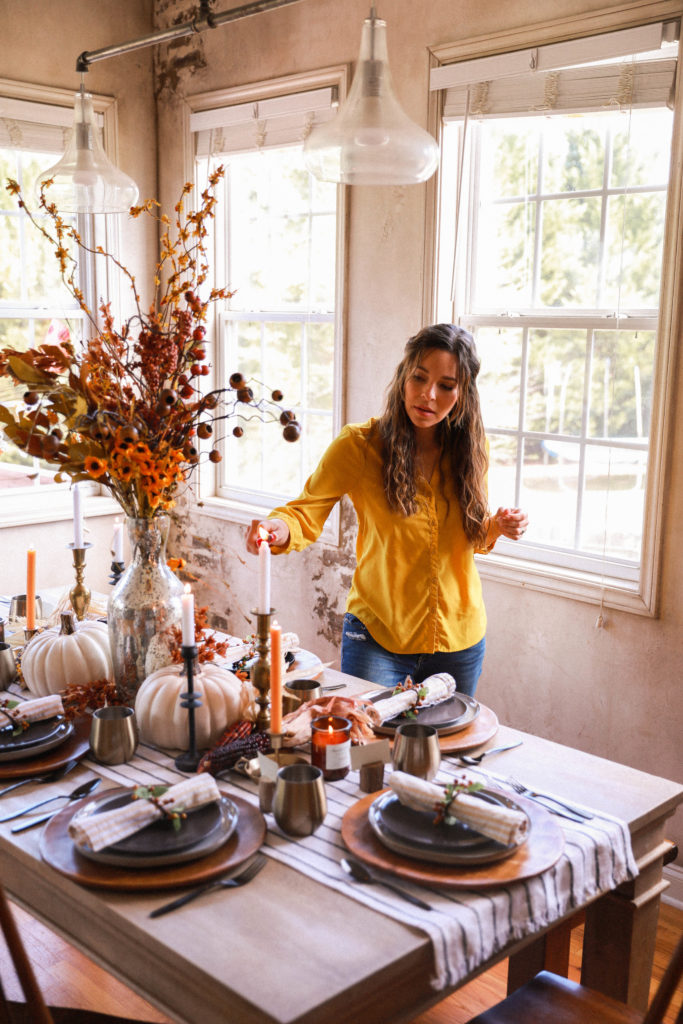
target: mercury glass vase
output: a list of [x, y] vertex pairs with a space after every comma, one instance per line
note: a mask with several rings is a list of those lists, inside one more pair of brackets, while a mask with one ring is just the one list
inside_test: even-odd
[[132, 555], [130, 563], [123, 573], [111, 594], [108, 605], [108, 623], [116, 686], [126, 699], [132, 699], [145, 678], [152, 672], [171, 663], [171, 639], [169, 633], [171, 627], [181, 624], [181, 597], [184, 586], [166, 564], [166, 545], [170, 524], [169, 516], [158, 516], [150, 519], [128, 517], [127, 525]]

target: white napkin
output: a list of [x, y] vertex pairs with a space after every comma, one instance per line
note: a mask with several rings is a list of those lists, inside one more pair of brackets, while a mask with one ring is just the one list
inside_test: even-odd
[[[71, 837], [77, 845], [85, 846], [96, 852], [133, 834], [163, 816], [163, 811], [153, 803], [145, 799], [136, 799], [127, 805], [97, 814], [84, 815], [71, 821], [68, 830]], [[206, 772], [184, 780], [168, 789], [158, 800], [166, 811], [189, 811], [220, 799], [220, 793], [214, 778]]]
[[[47, 719], [64, 713], [61, 694], [51, 694], [38, 698], [19, 702], [14, 708], [5, 707], [5, 701], [0, 702], [5, 712], [16, 722], [25, 721], [31, 723]], [[5, 720], [4, 715], [0, 715], [0, 728]]]
[[[505, 845], [518, 844], [526, 838], [529, 822], [527, 817], [524, 813], [500, 805], [488, 803], [475, 795], [459, 794], [450, 802], [445, 812], [447, 816], [455, 818], [487, 837]], [[401, 803], [415, 810], [433, 812], [442, 807], [446, 790], [441, 786], [400, 771], [394, 771], [389, 778], [389, 785], [396, 794]]]
[[[387, 698], [378, 701], [372, 706], [377, 716], [369, 709], [370, 716], [378, 719], [377, 724], [381, 724], [415, 707], [419, 699], [420, 707], [425, 707], [440, 703], [452, 697], [456, 690], [456, 681], [449, 673], [436, 673], [414, 687], [399, 692]], [[418, 697], [421, 691], [424, 696]]]

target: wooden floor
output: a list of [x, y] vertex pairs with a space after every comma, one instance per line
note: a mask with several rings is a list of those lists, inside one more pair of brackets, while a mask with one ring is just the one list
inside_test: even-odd
[[[13, 904], [23, 940], [48, 1004], [97, 1010], [159, 1024], [168, 1024], [168, 1019], [29, 915]], [[506, 965], [504, 961], [415, 1019], [411, 1024], [463, 1024], [476, 1014], [505, 997]], [[652, 984], [653, 990], [670, 959], [674, 947], [683, 930], [683, 911], [661, 904]], [[9, 999], [21, 998], [20, 991], [8, 960], [6, 949], [0, 944], [0, 971]], [[582, 928], [573, 931], [570, 970], [570, 976], [577, 980], [580, 967]], [[665, 1024], [672, 1024], [683, 1000], [683, 992], [680, 987], [665, 1019]], [[231, 1018], [230, 1024], [240, 1024]]]

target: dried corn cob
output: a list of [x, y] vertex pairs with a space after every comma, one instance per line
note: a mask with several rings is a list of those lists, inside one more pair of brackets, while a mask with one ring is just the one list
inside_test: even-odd
[[247, 736], [236, 739], [213, 749], [203, 756], [198, 767], [199, 772], [206, 771], [215, 776], [222, 772], [231, 768], [242, 758], [250, 759], [256, 756], [259, 751], [266, 753], [270, 750], [270, 736], [265, 733], [254, 732]]
[[255, 727], [253, 722], [244, 719], [236, 722], [227, 728], [220, 738], [214, 743], [213, 748], [221, 747], [234, 740], [248, 736], [251, 734]]

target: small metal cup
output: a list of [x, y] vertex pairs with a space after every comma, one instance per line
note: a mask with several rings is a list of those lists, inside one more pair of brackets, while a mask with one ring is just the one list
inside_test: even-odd
[[285, 714], [289, 713], [297, 709], [301, 704], [310, 700], [318, 700], [322, 695], [322, 688], [319, 682], [314, 679], [297, 679], [285, 684], [283, 691], [283, 710]]
[[110, 765], [121, 764], [131, 760], [134, 755], [139, 740], [138, 727], [133, 707], [117, 706], [107, 706], [93, 712], [90, 736], [90, 748], [95, 759], [101, 763]]
[[[15, 623], [26, 618], [27, 606], [27, 598], [25, 594], [12, 596], [10, 603], [9, 621]], [[43, 615], [42, 598], [38, 595], [35, 596], [35, 614], [36, 620], [41, 619]]]
[[0, 690], [5, 690], [17, 679], [17, 671], [15, 659], [10, 644], [3, 642], [0, 645]]
[[432, 726], [411, 722], [400, 725], [396, 730], [392, 752], [392, 762], [393, 768], [427, 780], [434, 779], [440, 766], [441, 754], [437, 730]]
[[276, 821], [284, 833], [291, 836], [301, 837], [313, 834], [323, 822], [327, 811], [326, 797], [322, 773], [320, 769], [309, 764], [291, 764], [278, 770], [273, 798], [272, 810]]

